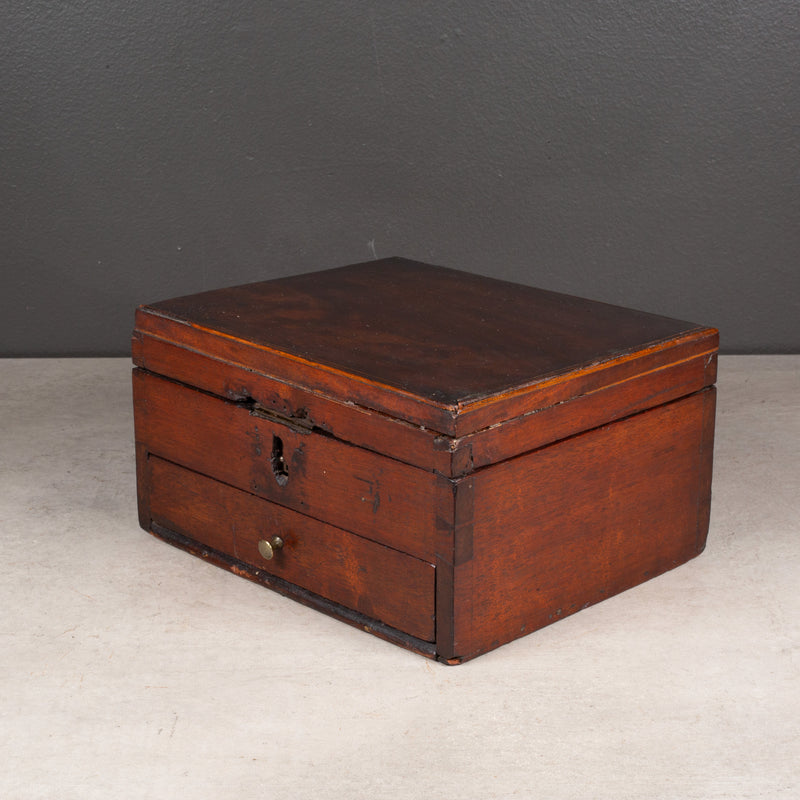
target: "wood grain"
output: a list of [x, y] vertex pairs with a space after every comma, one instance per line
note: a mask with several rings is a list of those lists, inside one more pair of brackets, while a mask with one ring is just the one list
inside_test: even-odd
[[629, 377], [716, 349], [718, 337], [714, 329], [628, 309], [401, 259], [391, 259], [198, 294], [141, 307], [137, 312], [136, 333], [182, 346], [336, 399], [348, 401], [450, 436], [461, 436], [514, 417], [521, 412], [547, 407]]
[[[433, 533], [435, 526], [435, 475], [319, 434], [299, 433], [279, 423], [252, 415], [247, 408], [138, 370], [133, 375], [135, 408], [136, 438], [151, 453], [287, 507], [432, 562], [436, 558]], [[280, 439], [290, 476], [283, 486], [275, 478], [271, 458], [274, 439]]]
[[[434, 602], [435, 568], [428, 563], [281, 507], [151, 455], [150, 464], [152, 487], [148, 508], [151, 522], [185, 535], [198, 542], [333, 601], [423, 640], [432, 641], [434, 637]], [[286, 542], [271, 561], [265, 559], [258, 553], [258, 540], [277, 534]]]
[[164, 376], [232, 401], [254, 400], [261, 406], [288, 417], [302, 417], [320, 430], [348, 443], [374, 451], [411, 465], [448, 474], [452, 472], [453, 447], [450, 440], [430, 430], [356, 404], [350, 400], [335, 399], [298, 385], [289, 379], [281, 380], [256, 371], [250, 366], [223, 360], [214, 355], [201, 353], [187, 347], [136, 331], [133, 338], [134, 364], [152, 373]]
[[[708, 525], [715, 390], [711, 387], [696, 394], [560, 442], [474, 474], [474, 558], [470, 586], [463, 591], [470, 599], [468, 631], [461, 640], [461, 657], [468, 658], [537, 629], [660, 574], [696, 556], [704, 548]], [[457, 619], [463, 609], [454, 608]]]
[[[711, 328], [400, 259], [391, 259], [185, 297], [139, 308], [133, 339], [135, 422], [140, 523], [168, 541], [385, 638], [448, 663], [460, 663], [670, 569], [703, 550], [709, 522], [718, 333]], [[258, 553], [258, 541], [274, 531], [285, 539], [285, 549], [268, 562]]]

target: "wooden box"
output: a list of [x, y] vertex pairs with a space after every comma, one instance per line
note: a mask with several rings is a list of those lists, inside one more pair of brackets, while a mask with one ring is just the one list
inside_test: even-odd
[[709, 520], [718, 332], [712, 328], [401, 259], [384, 260], [197, 294], [139, 307], [133, 339], [133, 376], [140, 524], [183, 549], [409, 649], [449, 663], [460, 663], [671, 569], [703, 551]]

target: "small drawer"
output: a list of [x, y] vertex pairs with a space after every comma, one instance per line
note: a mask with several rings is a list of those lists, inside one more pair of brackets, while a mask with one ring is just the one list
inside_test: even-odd
[[134, 383], [136, 439], [148, 452], [242, 490], [430, 562], [435, 560], [437, 483], [435, 474], [348, 444], [317, 431], [299, 430], [258, 414], [250, 408], [140, 370], [134, 370]]
[[[434, 641], [435, 567], [431, 564], [341, 529], [295, 512], [152, 455], [148, 461], [150, 491], [149, 514], [152, 522], [181, 534], [225, 554], [424, 641]], [[274, 541], [273, 536], [281, 539], [270, 554], [270, 547], [259, 543]]]

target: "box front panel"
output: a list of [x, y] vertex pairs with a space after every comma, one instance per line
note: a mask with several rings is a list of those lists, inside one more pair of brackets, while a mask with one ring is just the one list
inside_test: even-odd
[[252, 414], [248, 408], [136, 369], [133, 374], [137, 441], [150, 453], [307, 515], [431, 562], [435, 561], [436, 478], [433, 474], [344, 443], [324, 434], [294, 429], [271, 419]]
[[225, 399], [239, 401], [251, 398], [262, 406], [286, 417], [300, 416], [339, 439], [414, 466], [450, 475], [453, 467], [447, 439], [430, 430], [357, 405], [350, 396], [345, 400], [336, 400], [311, 390], [257, 371], [250, 365], [221, 360], [210, 355], [136, 331], [132, 341], [134, 363], [147, 371], [199, 389]]
[[147, 462], [149, 491], [147, 511], [150, 522], [191, 539], [263, 572], [268, 573], [424, 641], [434, 641], [434, 596], [435, 568], [426, 562], [284, 508], [151, 455]]
[[703, 551], [708, 526], [715, 394], [713, 387], [685, 398], [593, 430], [477, 472], [474, 476], [473, 564], [470, 575], [472, 600], [469, 620], [462, 620], [462, 655], [470, 657], [525, 634], [673, 568]]

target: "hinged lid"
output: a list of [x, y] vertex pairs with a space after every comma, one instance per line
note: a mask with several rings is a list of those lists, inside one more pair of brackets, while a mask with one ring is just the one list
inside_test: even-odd
[[[718, 335], [713, 328], [458, 271], [395, 258], [391, 258], [306, 274], [206, 292], [147, 305], [137, 310], [136, 335], [171, 343], [223, 363], [234, 364], [341, 402], [352, 403], [457, 438], [598, 391], [640, 375], [704, 357], [708, 366], [717, 349]], [[714, 373], [707, 369], [705, 383], [713, 383]]]

